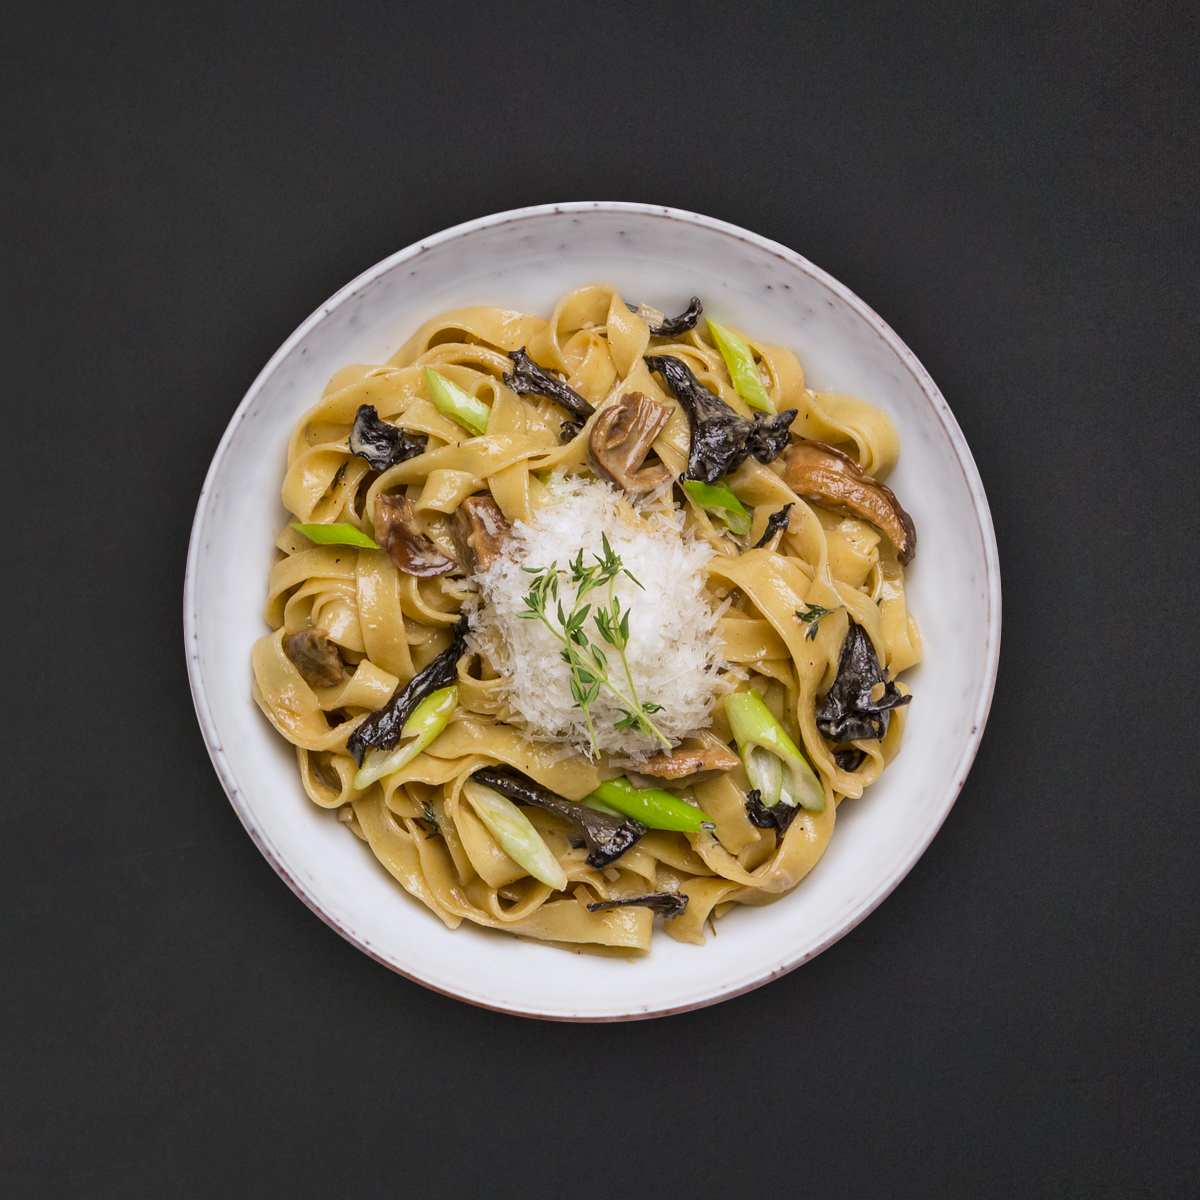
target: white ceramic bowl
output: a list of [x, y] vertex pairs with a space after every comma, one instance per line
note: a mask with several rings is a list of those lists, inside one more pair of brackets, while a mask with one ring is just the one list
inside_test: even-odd
[[[460, 225], [394, 254], [346, 286], [302, 324], [271, 359], [240, 404], [218, 448], [198, 503], [185, 582], [185, 645], [195, 706], [214, 765], [243, 824], [276, 871], [317, 914], [359, 948], [407, 977], [472, 1004], [567, 1021], [629, 1019], [688, 1010], [752, 989], [806, 961], [839, 939], [887, 896], [924, 851], [955, 801], [976, 751], [990, 704], [999, 650], [1000, 586], [994, 532], [980, 479], [959, 427], [933, 381], [897, 336], [849, 290], [789, 249], [726, 223], [686, 212], [638, 204], [589, 202], [519, 209]], [[777, 904], [731, 912], [704, 948], [677, 943], [657, 932], [649, 955], [631, 962], [566, 952], [469, 926], [450, 932], [377, 864], [366, 846], [303, 795], [293, 749], [272, 730], [251, 699], [250, 645], [267, 630], [261, 616], [274, 536], [286, 518], [279, 497], [288, 433], [337, 369], [350, 362], [383, 362], [432, 314], [470, 304], [497, 304], [547, 315], [561, 293], [594, 280], [612, 282], [628, 298], [674, 312], [696, 293], [713, 316], [796, 351], [810, 385], [855, 394], [885, 409], [899, 430], [903, 455], [889, 482], [915, 519], [921, 544], [909, 581], [910, 605], [924, 633], [925, 663], [905, 676], [914, 693], [901, 755], [861, 800], [842, 803], [830, 849], [807, 879]]]

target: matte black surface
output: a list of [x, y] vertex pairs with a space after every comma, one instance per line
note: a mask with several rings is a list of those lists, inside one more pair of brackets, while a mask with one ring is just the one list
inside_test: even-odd
[[[443, 1196], [1186, 1197], [1198, 1194], [1196, 608], [1197, 586], [1197, 6], [1183, 3], [947, 4], [268, 5], [8, 5], [0, 45], [5, 565], [4, 833], [0, 836], [0, 1193], [6, 1197]], [[188, 698], [179, 615], [186, 542], [202, 476], [228, 418], [263, 363], [295, 326], [345, 281], [392, 251], [458, 221], [525, 203], [599, 197], [662, 202], [728, 219], [794, 247], [852, 287], [906, 339], [944, 390], [976, 455], [997, 524], [1006, 596], [1000, 685], [976, 767], [944, 829], [906, 881], [862, 926], [812, 963], [756, 993], [691, 1015], [629, 1026], [556, 1026], [472, 1009], [392, 975], [326, 929], [277, 879], [240, 827], [210, 766]]]

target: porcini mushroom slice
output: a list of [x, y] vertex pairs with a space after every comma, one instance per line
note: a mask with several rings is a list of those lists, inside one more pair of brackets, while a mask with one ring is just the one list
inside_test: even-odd
[[680, 779], [701, 771], [716, 770], [729, 770], [740, 765], [740, 758], [725, 747], [709, 746], [697, 749], [675, 749], [668, 753], [660, 753], [637, 765], [637, 770], [642, 774], [668, 779]]
[[851, 456], [822, 442], [803, 439], [787, 450], [783, 480], [799, 496], [831, 511], [872, 523], [885, 533], [895, 545], [901, 564], [908, 564], [915, 555], [917, 538], [913, 521], [888, 487], [863, 471]]
[[330, 687], [341, 681], [345, 674], [344, 665], [337, 647], [329, 638], [324, 630], [309, 628], [284, 636], [282, 643], [284, 653], [297, 669], [304, 681], [312, 687]]
[[411, 501], [406, 497], [389, 494], [376, 496], [374, 521], [377, 540], [400, 571], [413, 576], [425, 578], [446, 574], [457, 569], [458, 564], [444, 553], [417, 528]]
[[594, 423], [588, 441], [589, 462], [599, 475], [617, 484], [629, 495], [638, 496], [651, 491], [670, 477], [670, 470], [662, 463], [649, 467], [642, 467], [651, 445], [671, 417], [671, 409], [638, 392], [629, 392], [599, 414]]
[[456, 539], [465, 569], [472, 573], [487, 571], [496, 560], [504, 555], [512, 539], [512, 528], [496, 502], [490, 496], [476, 495], [465, 498], [455, 513]]

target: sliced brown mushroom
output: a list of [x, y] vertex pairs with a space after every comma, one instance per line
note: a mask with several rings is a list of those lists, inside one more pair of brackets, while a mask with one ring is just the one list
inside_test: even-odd
[[854, 517], [874, 524], [888, 536], [896, 547], [900, 562], [906, 564], [914, 558], [917, 539], [914, 523], [888, 486], [863, 472], [856, 461], [846, 453], [819, 441], [802, 440], [787, 450], [784, 481], [802, 498], [842, 515]]
[[417, 528], [411, 501], [406, 497], [389, 494], [382, 494], [376, 497], [374, 522], [377, 540], [399, 570], [407, 574], [424, 578], [447, 574], [457, 569], [458, 564], [444, 553]]
[[615, 483], [631, 496], [644, 495], [660, 485], [670, 476], [669, 469], [661, 463], [648, 467], [642, 466], [653, 442], [670, 418], [671, 409], [638, 392], [629, 392], [599, 414], [594, 423], [588, 441], [588, 455], [590, 464], [597, 473]]
[[666, 779], [680, 779], [702, 771], [729, 770], [739, 765], [740, 760], [738, 756], [726, 748], [718, 746], [707, 746], [695, 749], [678, 748], [666, 753], [660, 753], [637, 765], [637, 770], [640, 774]]
[[297, 669], [304, 681], [312, 687], [330, 687], [341, 681], [345, 676], [344, 664], [337, 647], [329, 638], [324, 630], [310, 628], [293, 633], [284, 637], [281, 643], [284, 653]]
[[465, 498], [455, 513], [455, 538], [464, 568], [470, 573], [486, 571], [499, 558], [505, 555], [513, 535], [512, 527], [493, 498], [483, 495], [476, 495]]

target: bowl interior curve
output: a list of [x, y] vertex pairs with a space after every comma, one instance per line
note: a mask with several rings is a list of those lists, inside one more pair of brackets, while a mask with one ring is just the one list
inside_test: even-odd
[[[436, 989], [490, 1007], [560, 1019], [605, 1020], [679, 1011], [737, 994], [791, 968], [835, 941], [873, 908], [911, 868], [947, 814], [970, 766], [990, 702], [999, 644], [999, 577], [990, 516], [974, 464], [946, 403], [913, 355], [861, 301], [799, 256], [742, 230], [691, 214], [638, 205], [580, 204], [541, 207], [474, 221], [402, 251], [347, 286], [311, 317], [270, 361], [233, 418], [206, 481], [193, 531], [185, 598], [188, 664], [198, 713], [215, 765], [242, 821], [277, 870], [331, 925], [379, 960]], [[368, 848], [302, 794], [293, 750], [269, 726], [250, 697], [249, 647], [267, 630], [261, 615], [274, 537], [286, 519], [279, 497], [289, 431], [336, 370], [350, 362], [383, 362], [425, 320], [444, 309], [492, 303], [547, 315], [562, 292], [597, 280], [615, 284], [626, 298], [675, 313], [696, 293], [711, 316], [796, 352], [810, 386], [854, 394], [885, 409], [899, 430], [902, 459], [888, 481], [916, 520], [921, 549], [909, 573], [909, 604], [923, 632], [926, 661], [903, 677], [914, 691], [902, 753], [861, 800], [842, 803], [830, 849], [815, 869], [790, 895], [767, 907], [734, 910], [702, 948], [679, 944], [656, 931], [652, 953], [632, 962], [563, 951], [469, 926], [450, 932], [376, 863]]]

